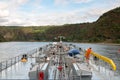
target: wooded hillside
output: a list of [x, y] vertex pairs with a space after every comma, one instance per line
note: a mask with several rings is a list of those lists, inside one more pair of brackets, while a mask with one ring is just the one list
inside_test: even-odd
[[55, 36], [61, 36], [61, 35], [66, 37], [65, 41], [83, 42], [111, 42], [120, 43], [120, 7], [115, 9], [114, 9], [105, 13], [101, 16], [100, 17], [96, 22], [90, 23], [74, 24], [68, 24], [60, 26], [36, 26], [23, 27], [9, 26], [1, 26], [0, 29], [0, 41], [53, 41]]

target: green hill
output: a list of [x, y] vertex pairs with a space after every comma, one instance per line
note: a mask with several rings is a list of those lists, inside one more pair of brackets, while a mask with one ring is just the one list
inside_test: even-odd
[[115, 42], [113, 41], [117, 42], [115, 41], [120, 42], [120, 7], [118, 8], [117, 8], [107, 12], [108, 13], [104, 13], [95, 23], [95, 27], [96, 33], [97, 35], [94, 37], [98, 37], [96, 36], [101, 37], [106, 40], [112, 41]]
[[86, 34], [87, 37], [85, 38], [84, 36], [83, 40], [84, 38], [88, 40], [88, 42], [111, 42], [115, 43], [113, 42], [118, 43], [120, 43], [120, 34], [119, 36], [120, 32], [120, 7], [115, 9], [114, 9], [107, 12], [100, 16], [100, 17], [97, 21], [90, 24], [89, 25], [87, 29], [87, 31], [84, 35]]
[[90, 23], [74, 24], [68, 24], [60, 26], [50, 26], [38, 27], [33, 26], [25, 27], [16, 27], [8, 26], [10, 27], [1, 26], [0, 29], [0, 41], [50, 41], [54, 39], [54, 37], [59, 36], [61, 35], [66, 37], [66, 41], [83, 42], [111, 42], [120, 43], [120, 7], [109, 11], [105, 13], [101, 16], [100, 17], [96, 22]]
[[111, 42], [120, 43], [120, 7], [109, 11], [105, 13], [101, 16], [100, 17], [97, 21], [92, 23], [76, 24], [64, 25], [60, 27], [56, 27], [49, 29], [47, 29], [49, 30], [45, 33], [50, 36], [46, 36], [50, 38], [49, 39], [56, 36], [61, 35], [65, 36], [69, 41], [87, 42]]

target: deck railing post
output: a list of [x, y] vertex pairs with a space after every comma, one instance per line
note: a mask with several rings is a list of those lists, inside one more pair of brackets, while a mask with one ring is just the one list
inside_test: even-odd
[[16, 62], [16, 56], [15, 58], [15, 64]]
[[11, 59], [11, 67], [12, 65], [12, 57]]
[[6, 60], [6, 69], [8, 67], [7, 62]]
[[20, 54], [18, 57], [18, 63], [19, 61]]
[[99, 67], [100, 63], [100, 59], [98, 62], [98, 71], [100, 71], [100, 65]]
[[19, 57], [21, 56], [19, 54], [18, 59], [18, 63], [20, 61]]
[[0, 71], [2, 71], [2, 61], [0, 64]]
[[18, 57], [17, 55], [16, 59], [17, 57], [17, 62], [19, 62]]

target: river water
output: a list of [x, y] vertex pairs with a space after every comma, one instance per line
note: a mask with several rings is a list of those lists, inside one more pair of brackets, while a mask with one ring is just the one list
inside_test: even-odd
[[0, 62], [12, 57], [17, 56], [17, 55], [29, 52], [29, 51], [39, 47], [42, 46], [46, 45], [47, 44], [49, 43], [47, 42], [4, 42], [0, 43]]
[[[26, 53], [31, 50], [45, 45], [51, 43], [49, 42], [1, 42], [0, 45], [0, 62], [6, 60], [8, 58], [10, 58], [17, 55], [21, 54]], [[119, 59], [120, 55], [120, 45], [106, 44], [97, 44], [83, 43], [72, 43], [75, 44], [77, 46], [82, 47], [80, 48], [86, 49], [90, 47], [91, 47], [93, 51], [108, 57], [114, 60], [115, 60]]]

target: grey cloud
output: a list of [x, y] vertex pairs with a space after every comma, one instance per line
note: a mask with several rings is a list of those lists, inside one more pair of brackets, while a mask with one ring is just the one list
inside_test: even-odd
[[14, 26], [24, 26], [26, 24], [24, 23], [20, 23], [14, 22], [10, 22], [5, 25]]
[[0, 18], [0, 23], [8, 22], [9, 20], [4, 18]]

